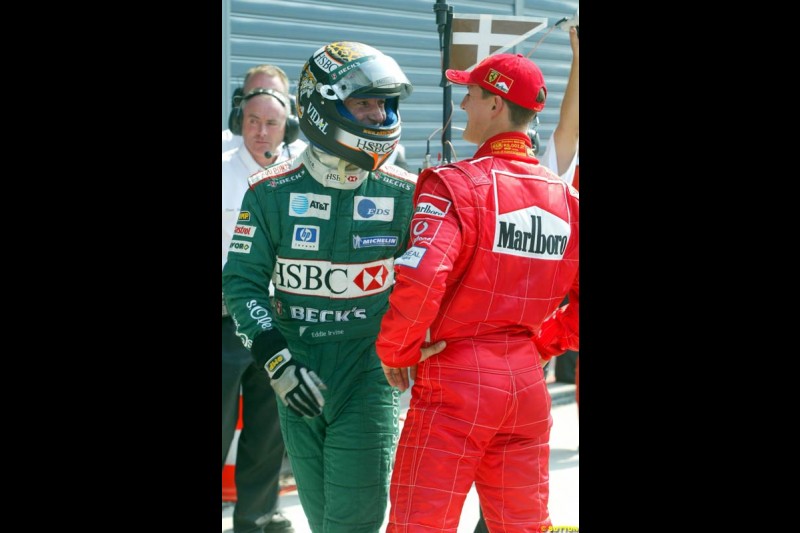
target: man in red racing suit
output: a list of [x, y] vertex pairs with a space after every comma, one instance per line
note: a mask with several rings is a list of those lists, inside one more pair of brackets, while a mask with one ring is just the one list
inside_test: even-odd
[[[408, 371], [414, 381], [409, 411], [399, 440], [391, 482], [388, 533], [456, 532], [466, 495], [474, 481], [486, 523], [491, 532], [541, 532], [551, 525], [548, 509], [549, 471], [550, 398], [542, 370], [542, 361], [578, 346], [579, 193], [534, 158], [526, 128], [534, 113], [542, 109], [546, 92], [539, 68], [521, 55], [495, 54], [468, 72], [447, 70], [449, 80], [469, 86], [461, 106], [469, 116], [463, 138], [480, 145], [473, 159], [424, 170], [417, 180], [409, 249], [395, 264], [395, 284], [376, 345], [388, 382], [405, 390], [409, 385]], [[569, 305], [558, 308], [568, 293]], [[430, 355], [432, 345], [444, 351]]]

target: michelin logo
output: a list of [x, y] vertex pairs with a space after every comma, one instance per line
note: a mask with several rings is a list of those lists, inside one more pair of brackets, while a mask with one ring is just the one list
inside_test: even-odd
[[362, 237], [358, 235], [353, 235], [353, 248], [356, 249], [372, 247], [396, 247], [398, 243], [398, 237], [394, 236], [380, 236]]

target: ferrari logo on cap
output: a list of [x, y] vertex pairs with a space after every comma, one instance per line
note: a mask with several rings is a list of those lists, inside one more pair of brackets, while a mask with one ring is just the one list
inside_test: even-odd
[[501, 74], [494, 69], [490, 69], [484, 81], [485, 81], [490, 85], [507, 94], [513, 82], [510, 78]]

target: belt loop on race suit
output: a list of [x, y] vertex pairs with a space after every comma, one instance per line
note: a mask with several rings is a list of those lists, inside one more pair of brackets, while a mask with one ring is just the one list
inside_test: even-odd
[[230, 446], [229, 451], [224, 464], [222, 475], [222, 502], [237, 502], [237, 492], [235, 482], [235, 472], [236, 456], [242, 425], [242, 397], [240, 391], [239, 402], [238, 417], [235, 434]]

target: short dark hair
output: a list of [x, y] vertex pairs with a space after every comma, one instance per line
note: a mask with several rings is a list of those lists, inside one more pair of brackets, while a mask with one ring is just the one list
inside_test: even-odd
[[[527, 127], [537, 114], [536, 111], [522, 107], [506, 99], [504, 99], [509, 108], [509, 116], [510, 120], [514, 126], [519, 127], [523, 126]], [[540, 89], [536, 99], [537, 102], [544, 102], [546, 95], [544, 89]], [[498, 96], [495, 94], [480, 86], [484, 99], [491, 96]]]

